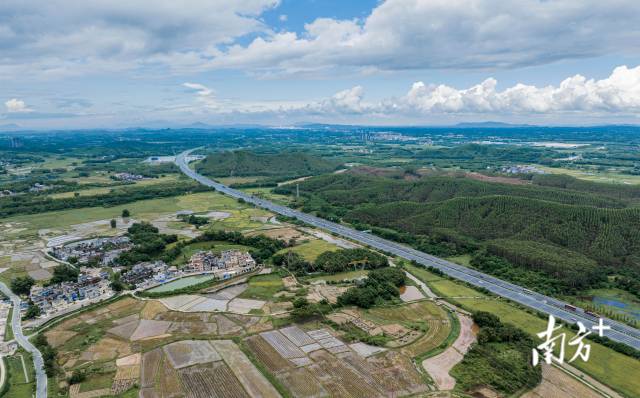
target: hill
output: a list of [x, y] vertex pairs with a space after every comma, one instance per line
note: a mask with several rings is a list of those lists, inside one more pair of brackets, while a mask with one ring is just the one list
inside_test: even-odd
[[245, 151], [234, 151], [232, 152], [220, 152], [209, 154], [197, 167], [198, 172], [209, 176], [216, 177], [266, 176], [291, 178], [321, 174], [335, 170], [338, 164], [304, 152], [283, 152], [271, 154], [261, 154]]
[[[526, 285], [538, 287], [550, 283], [556, 286], [555, 292], [575, 292], [607, 283], [605, 275], [625, 275], [626, 279], [640, 277], [640, 208], [634, 207], [635, 189], [621, 186], [622, 193], [613, 185], [577, 182], [570, 179], [542, 179], [529, 185], [514, 185], [486, 182], [454, 177], [427, 177], [414, 181], [409, 181], [345, 173], [340, 175], [328, 175], [311, 178], [299, 184], [304, 200], [302, 209], [335, 221], [343, 220], [363, 228], [372, 228], [377, 233], [437, 255], [473, 254], [473, 265]], [[281, 193], [291, 192], [292, 187], [284, 186], [276, 190]]]

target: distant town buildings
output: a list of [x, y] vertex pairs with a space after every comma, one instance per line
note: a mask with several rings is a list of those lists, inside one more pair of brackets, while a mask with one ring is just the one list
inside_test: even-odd
[[545, 171], [539, 169], [534, 166], [526, 165], [517, 165], [513, 166], [508, 166], [502, 167], [501, 172], [509, 174], [545, 174]]
[[112, 176], [112, 179], [119, 180], [117, 181], [132, 182], [139, 181], [144, 179], [145, 178], [143, 175], [127, 173], [128, 172], [123, 172], [121, 173], [117, 173]]
[[34, 193], [42, 192], [47, 190], [51, 189], [51, 187], [44, 184], [39, 183], [35, 183], [29, 190], [29, 192]]
[[115, 260], [122, 252], [130, 250], [133, 246], [129, 238], [125, 236], [102, 238], [97, 238], [75, 242], [62, 246], [54, 247], [50, 252], [51, 255], [60, 260], [69, 262], [71, 259], [75, 259], [78, 264], [86, 264], [94, 261], [103, 266], [108, 266], [113, 265]]
[[12, 196], [16, 194], [15, 193], [9, 190], [0, 190], [0, 197]]

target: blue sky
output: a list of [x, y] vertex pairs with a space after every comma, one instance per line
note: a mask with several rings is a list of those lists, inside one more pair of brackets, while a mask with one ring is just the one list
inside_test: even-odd
[[165, 0], [95, 0], [84, 6], [70, 0], [4, 0], [0, 5], [0, 125], [16, 124], [26, 128], [117, 128], [135, 126], [180, 126], [198, 122], [214, 124], [254, 123], [289, 125], [300, 122], [430, 125], [485, 120], [553, 124], [639, 123], [640, 105], [640, 5], [637, 1], [556, 0], [552, 1], [440, 0], [337, 1], [333, 0], [248, 0], [244, 1], [192, 0], [184, 2]]

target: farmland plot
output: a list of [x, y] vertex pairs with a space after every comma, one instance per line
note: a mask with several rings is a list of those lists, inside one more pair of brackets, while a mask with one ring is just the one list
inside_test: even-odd
[[166, 357], [175, 369], [179, 369], [198, 364], [222, 360], [220, 356], [210, 343], [206, 341], [192, 340], [188, 340], [186, 341], [180, 341], [169, 344], [163, 347]]
[[221, 362], [217, 362], [205, 365], [197, 365], [179, 370], [179, 374], [185, 389], [185, 394], [187, 398], [249, 398], [249, 396], [233, 373], [227, 365]]
[[161, 349], [157, 347], [157, 349], [145, 353], [142, 358], [141, 375], [141, 383], [142, 387], [153, 387], [157, 376], [160, 364], [162, 360], [163, 353]]
[[239, 349], [235, 343], [229, 340], [217, 340], [211, 342], [214, 347], [222, 357], [225, 362], [230, 368], [249, 394], [251, 397], [279, 398], [280, 394], [278, 392], [250, 361], [243, 352]]

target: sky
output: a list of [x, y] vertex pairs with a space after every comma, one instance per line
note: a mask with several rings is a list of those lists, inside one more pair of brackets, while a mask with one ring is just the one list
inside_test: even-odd
[[289, 126], [299, 123], [324, 123], [382, 125], [443, 125], [474, 121], [496, 121], [545, 125], [640, 124], [640, 3], [636, 0], [359, 0], [355, 1], [321, 0], [95, 0], [86, 3], [69, 0], [1, 0], [0, 5], [0, 127], [48, 129], [151, 127], [177, 127], [200, 123], [215, 125], [250, 124]]

